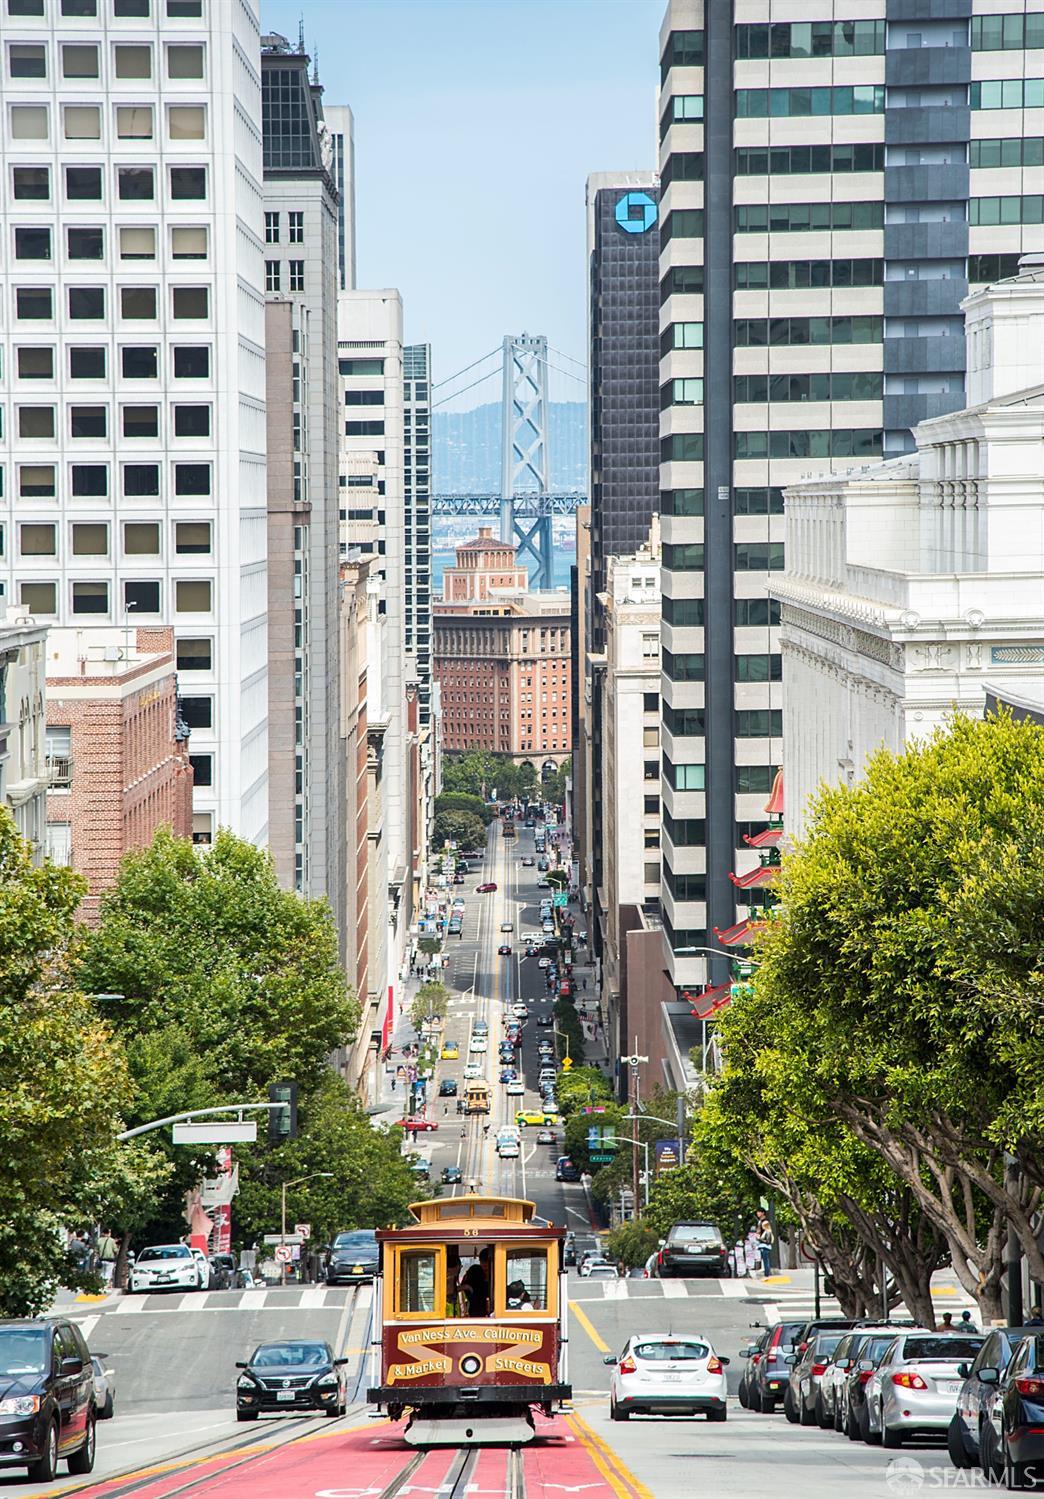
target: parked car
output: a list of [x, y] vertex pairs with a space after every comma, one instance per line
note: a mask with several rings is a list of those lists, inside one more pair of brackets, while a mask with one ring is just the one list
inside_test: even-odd
[[836, 1430], [846, 1435], [853, 1441], [859, 1440], [867, 1385], [882, 1357], [895, 1338], [895, 1329], [884, 1326], [877, 1329], [864, 1330], [853, 1348], [853, 1360], [844, 1380], [842, 1388], [835, 1399], [834, 1425]]
[[87, 1474], [94, 1468], [97, 1414], [94, 1367], [80, 1328], [65, 1319], [9, 1319], [0, 1323], [0, 1394], [3, 1400], [3, 1420], [0, 1429], [0, 1467], [27, 1467], [30, 1482], [50, 1482], [55, 1476], [59, 1460], [66, 1459], [70, 1474]]
[[871, 1446], [881, 1442], [886, 1448], [899, 1448], [907, 1435], [947, 1433], [964, 1380], [959, 1370], [974, 1360], [985, 1339], [980, 1335], [929, 1331], [900, 1333], [885, 1350], [867, 1383], [859, 1433]]
[[821, 1379], [819, 1393], [819, 1424], [825, 1429], [835, 1429], [835, 1418], [839, 1401], [838, 1397], [855, 1362], [855, 1352], [866, 1329], [866, 1323], [854, 1327], [842, 1336], [832, 1355]]
[[737, 1397], [741, 1406], [745, 1409], [751, 1409], [750, 1398], [756, 1371], [762, 1357], [772, 1329], [765, 1329], [740, 1350], [739, 1356], [746, 1362], [737, 1387]]
[[1014, 1353], [1026, 1337], [1036, 1335], [1033, 1329], [1001, 1327], [992, 1329], [986, 1336], [975, 1358], [963, 1372], [963, 1381], [947, 1433], [947, 1445], [951, 1461], [956, 1468], [973, 1468], [980, 1465], [987, 1476], [999, 1476], [996, 1442], [992, 1441], [991, 1410], [999, 1393], [1001, 1382]]
[[111, 1419], [115, 1412], [116, 1372], [104, 1362], [108, 1355], [91, 1355], [96, 1416], [98, 1420]]
[[1010, 1490], [1036, 1489], [1044, 1486], [1044, 1329], [1035, 1327], [1023, 1338], [1014, 1352], [1003, 1377], [998, 1374], [998, 1394], [991, 1408], [991, 1425], [995, 1452], [1002, 1470], [1005, 1487]]
[[207, 1255], [203, 1249], [195, 1246], [190, 1246], [190, 1251], [196, 1261], [199, 1273], [201, 1291], [210, 1289], [211, 1269]]
[[789, 1420], [802, 1425], [822, 1424], [820, 1390], [822, 1379], [829, 1365], [830, 1358], [844, 1334], [843, 1329], [815, 1332], [803, 1342], [798, 1344], [799, 1351], [786, 1357], [791, 1366], [787, 1390], [784, 1396], [784, 1410]]
[[[753, 1363], [748, 1383], [748, 1408], [753, 1411], [768, 1414], [773, 1412], [777, 1403], [782, 1400], [787, 1383], [788, 1368], [786, 1356], [795, 1352], [795, 1344], [803, 1328], [803, 1323], [789, 1321], [774, 1324], [768, 1328], [764, 1346], [758, 1348], [758, 1357]], [[660, 1276], [665, 1275], [661, 1259]]]
[[662, 1278], [690, 1275], [707, 1275], [726, 1276], [729, 1272], [729, 1252], [721, 1232], [716, 1224], [709, 1222], [681, 1222], [672, 1226], [663, 1245], [660, 1260], [660, 1274]]
[[341, 1283], [356, 1284], [372, 1280], [379, 1272], [379, 1249], [374, 1231], [370, 1229], [357, 1229], [339, 1233], [335, 1237], [325, 1257], [324, 1268], [326, 1284], [333, 1285]]
[[237, 1361], [236, 1368], [241, 1370], [236, 1389], [237, 1417], [239, 1421], [256, 1420], [261, 1412], [317, 1410], [329, 1417], [343, 1415], [347, 1409], [346, 1358], [335, 1358], [329, 1343], [307, 1340], [289, 1340], [258, 1345], [247, 1361]]
[[699, 1337], [655, 1333], [629, 1337], [619, 1357], [610, 1355], [603, 1361], [614, 1369], [610, 1379], [610, 1420], [627, 1420], [632, 1413], [659, 1414], [705, 1414], [708, 1420], [720, 1422], [727, 1418], [725, 1365], [730, 1361], [716, 1355], [710, 1343]]
[[213, 1290], [222, 1290], [232, 1288], [234, 1281], [234, 1263], [230, 1266], [227, 1262], [232, 1256], [220, 1257], [212, 1255], [208, 1257], [208, 1262], [210, 1274], [209, 1288]]
[[197, 1260], [187, 1245], [178, 1243], [147, 1246], [138, 1252], [129, 1277], [128, 1290], [132, 1293], [168, 1290], [193, 1291], [202, 1289], [202, 1280]]

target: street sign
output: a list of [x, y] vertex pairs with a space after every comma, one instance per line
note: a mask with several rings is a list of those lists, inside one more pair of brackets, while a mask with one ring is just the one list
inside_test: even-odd
[[263, 1242], [267, 1245], [278, 1245], [283, 1244], [290, 1245], [302, 1243], [302, 1236], [295, 1232], [287, 1232], [285, 1235], [278, 1233], [264, 1235]]
[[311, 1237], [311, 1223], [298, 1223], [294, 1225], [294, 1234], [299, 1236], [301, 1240], [306, 1241]]
[[257, 1136], [257, 1121], [232, 1121], [215, 1119], [210, 1121], [175, 1123], [172, 1129], [172, 1140], [174, 1144], [185, 1145], [247, 1143], [255, 1143]]
[[615, 1155], [611, 1153], [589, 1151], [589, 1158], [592, 1163], [599, 1164], [605, 1164], [612, 1163], [615, 1159]]
[[287, 1264], [291, 1262], [293, 1257], [292, 1252], [292, 1247], [287, 1243], [280, 1243], [275, 1248], [274, 1256], [277, 1263], [283, 1264]]
[[567, 1071], [572, 1068], [573, 1063], [572, 1058], [567, 1056], [562, 1059], [561, 1066], [563, 1071]]
[[565, 909], [568, 905], [568, 895], [564, 892], [557, 892], [553, 894], [553, 906]]
[[676, 1138], [671, 1139], [662, 1139], [654, 1142], [656, 1167], [658, 1173], [678, 1167], [680, 1159], [680, 1141]]

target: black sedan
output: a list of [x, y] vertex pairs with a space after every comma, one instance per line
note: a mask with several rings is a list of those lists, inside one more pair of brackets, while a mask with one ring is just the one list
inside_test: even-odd
[[1025, 1337], [1010, 1361], [999, 1392], [1001, 1431], [999, 1445], [1006, 1489], [1013, 1490], [1038, 1488], [1044, 1471], [1044, 1332], [1035, 1329], [1033, 1335]]
[[356, 1230], [338, 1234], [329, 1249], [325, 1264], [325, 1278], [328, 1285], [340, 1283], [354, 1284], [373, 1279], [379, 1269], [379, 1250], [373, 1230]]
[[248, 1360], [235, 1365], [241, 1371], [236, 1386], [237, 1416], [238, 1421], [256, 1420], [262, 1412], [299, 1412], [305, 1410], [321, 1411], [330, 1418], [345, 1414], [347, 1406], [346, 1359], [334, 1357], [329, 1344], [319, 1341], [290, 1340], [260, 1344]]
[[440, 1082], [439, 1089], [439, 1097], [456, 1097], [458, 1092], [458, 1085], [456, 1079], [447, 1077]]
[[442, 1169], [441, 1176], [441, 1182], [447, 1185], [454, 1184], [458, 1184], [462, 1182], [462, 1171], [460, 1167], [456, 1165], [448, 1165]]

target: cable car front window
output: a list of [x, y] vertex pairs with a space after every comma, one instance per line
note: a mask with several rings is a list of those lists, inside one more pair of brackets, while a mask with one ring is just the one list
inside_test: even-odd
[[543, 1311], [548, 1309], [548, 1260], [546, 1248], [520, 1248], [506, 1250], [506, 1273], [505, 1302], [507, 1311]]
[[400, 1312], [411, 1314], [433, 1314], [436, 1309], [436, 1252], [432, 1250], [403, 1251], [400, 1257]]

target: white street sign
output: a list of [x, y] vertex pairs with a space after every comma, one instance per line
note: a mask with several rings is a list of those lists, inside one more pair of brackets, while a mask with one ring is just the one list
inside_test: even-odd
[[290, 1245], [285, 1243], [276, 1246], [274, 1256], [277, 1262], [281, 1264], [286, 1264], [292, 1262], [292, 1249]]
[[204, 1122], [175, 1123], [172, 1128], [172, 1139], [174, 1144], [192, 1145], [205, 1144], [254, 1143], [257, 1137], [257, 1121], [229, 1121], [216, 1119]]
[[310, 1223], [296, 1223], [294, 1226], [294, 1233], [302, 1240], [308, 1240], [311, 1235], [311, 1227]]
[[300, 1234], [296, 1233], [287, 1232], [285, 1236], [278, 1233], [264, 1235], [263, 1242], [267, 1245], [274, 1245], [278, 1246], [282, 1244], [290, 1245], [302, 1243], [302, 1238]]

